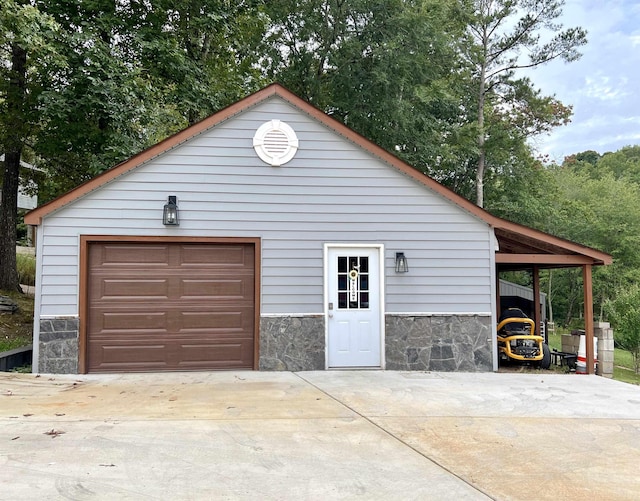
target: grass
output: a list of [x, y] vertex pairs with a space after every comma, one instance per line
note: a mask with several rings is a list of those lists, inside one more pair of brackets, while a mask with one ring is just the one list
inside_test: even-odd
[[[633, 384], [640, 385], [640, 374], [635, 374], [633, 357], [631, 352], [622, 349], [616, 348], [614, 350], [614, 368], [613, 379], [624, 382]], [[555, 347], [560, 352], [562, 343], [561, 338], [562, 333], [557, 333], [555, 334], [549, 334], [549, 346], [552, 351]]]
[[561, 334], [559, 333], [555, 333], [553, 334], [549, 334], [548, 337], [548, 342], [549, 348], [553, 351], [554, 349], [558, 351], [562, 351], [561, 342]]
[[[634, 370], [624, 367], [618, 365], [614, 365], [613, 379], [623, 382], [638, 385], [640, 385], [640, 374], [635, 374]], [[615, 354], [614, 357], [615, 360]]]
[[[33, 334], [33, 326], [34, 298], [20, 293], [16, 291], [0, 291], [0, 295], [7, 296], [17, 303], [19, 307], [17, 311], [12, 314], [0, 314], [0, 352], [14, 349], [27, 345], [32, 344]], [[18, 276], [21, 284], [31, 286], [35, 285], [36, 260], [33, 254], [18, 252], [16, 256]]]
[[33, 297], [11, 291], [0, 291], [0, 295], [8, 296], [17, 303], [19, 307], [17, 311], [12, 314], [0, 314], [0, 352], [15, 349], [27, 345], [32, 344], [33, 334], [33, 325], [34, 301]]
[[633, 370], [634, 368], [634, 364], [633, 355], [628, 351], [618, 348], [614, 348], [614, 361], [616, 365]]
[[36, 261], [35, 256], [28, 254], [17, 253], [16, 257], [17, 263], [17, 268], [20, 284], [32, 286], [35, 285]]

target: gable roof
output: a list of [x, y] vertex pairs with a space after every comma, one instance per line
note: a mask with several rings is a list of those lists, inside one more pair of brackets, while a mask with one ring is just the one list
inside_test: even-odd
[[175, 134], [108, 170], [65, 194], [29, 212], [24, 219], [27, 224], [39, 225], [44, 217], [140, 166], [145, 163], [238, 114], [274, 96], [279, 97], [376, 157], [493, 227], [500, 247], [496, 255], [496, 262], [507, 267], [516, 267], [523, 264], [537, 265], [541, 267], [576, 266], [587, 264], [611, 264], [612, 259], [610, 255], [495, 216], [474, 204], [398, 158], [297, 96], [279, 84], [271, 85], [227, 107], [205, 119]]

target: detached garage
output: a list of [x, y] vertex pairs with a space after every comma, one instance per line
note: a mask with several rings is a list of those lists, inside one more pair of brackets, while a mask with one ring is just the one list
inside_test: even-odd
[[496, 323], [498, 270], [523, 266], [592, 266], [612, 262], [604, 253], [494, 217], [404, 163], [278, 85], [271, 85], [113, 168], [63, 196], [30, 212], [24, 221], [37, 227], [37, 278], [34, 329], [34, 372], [61, 373], [242, 369], [281, 370], [316, 370], [336, 368], [488, 371], [497, 369]]

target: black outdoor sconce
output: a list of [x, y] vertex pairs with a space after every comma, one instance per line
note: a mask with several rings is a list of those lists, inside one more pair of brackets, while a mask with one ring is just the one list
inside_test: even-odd
[[404, 252], [396, 252], [395, 257], [395, 273], [405, 273], [409, 271], [408, 262], [407, 258], [405, 257]]
[[168, 196], [168, 202], [164, 205], [163, 216], [163, 224], [169, 226], [175, 226], [179, 225], [178, 211], [177, 202], [177, 196]]

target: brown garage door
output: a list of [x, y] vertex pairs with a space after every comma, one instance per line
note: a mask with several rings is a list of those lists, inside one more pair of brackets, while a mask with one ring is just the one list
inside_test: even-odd
[[254, 244], [232, 244], [93, 242], [88, 245], [88, 280], [87, 366], [88, 372], [190, 370], [253, 368], [255, 296]]

